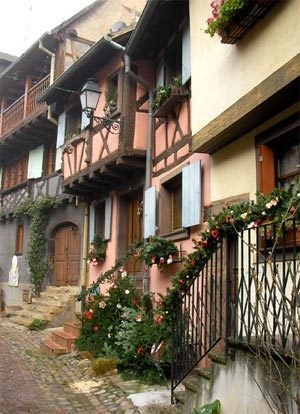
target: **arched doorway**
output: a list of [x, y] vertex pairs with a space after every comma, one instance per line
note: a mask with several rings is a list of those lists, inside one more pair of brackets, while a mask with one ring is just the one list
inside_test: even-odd
[[78, 227], [72, 224], [65, 224], [57, 229], [54, 235], [54, 246], [53, 269], [53, 284], [57, 286], [70, 285], [77, 285], [79, 280], [80, 248], [80, 240]]

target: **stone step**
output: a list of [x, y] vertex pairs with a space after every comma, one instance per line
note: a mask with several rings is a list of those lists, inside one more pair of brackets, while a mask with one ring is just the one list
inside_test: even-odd
[[186, 394], [185, 391], [181, 390], [175, 390], [173, 395], [174, 395], [175, 400], [180, 403], [183, 404], [185, 403]]
[[55, 314], [56, 313], [49, 309], [48, 311], [30, 311], [26, 310], [18, 311], [19, 312], [15, 315], [18, 316], [26, 318], [31, 318], [31, 320], [38, 319], [46, 321], [50, 321], [51, 319], [51, 315]]
[[209, 359], [210, 358], [212, 362], [218, 363], [224, 365], [228, 364], [227, 363], [227, 357], [222, 353], [217, 353], [212, 352], [208, 353], [208, 355]]
[[50, 340], [46, 340], [42, 342], [40, 347], [41, 351], [42, 351], [48, 354], [49, 356], [54, 357], [65, 354], [68, 352], [66, 347], [64, 347], [55, 342], [54, 342]]
[[47, 286], [45, 291], [42, 292], [61, 292], [65, 294], [65, 293], [76, 294], [81, 289], [77, 286], [54, 286], [51, 285]]
[[206, 379], [210, 380], [212, 378], [212, 374], [211, 369], [207, 368], [194, 368], [193, 372], [199, 376]]
[[58, 344], [67, 349], [68, 353], [69, 352], [73, 351], [74, 347], [75, 341], [77, 338], [78, 337], [65, 332], [57, 331], [53, 331], [52, 334], [52, 341]]
[[182, 385], [184, 385], [186, 389], [187, 389], [196, 393], [198, 392], [199, 388], [199, 379], [195, 378], [197, 377], [193, 375], [189, 375], [182, 381]]
[[64, 332], [65, 332], [74, 336], [77, 338], [80, 336], [80, 323], [76, 321], [72, 321], [74, 322], [64, 322], [63, 327]]
[[48, 312], [50, 308], [52, 313], [53, 310], [54, 311], [61, 311], [61, 309], [65, 306], [58, 303], [57, 303], [52, 306], [50, 304], [44, 303], [33, 303], [31, 304], [23, 304], [22, 306], [23, 310], [25, 310], [29, 312]]
[[9, 320], [11, 322], [25, 327], [29, 327], [32, 322], [32, 319], [29, 317], [24, 317], [17, 315], [16, 316], [10, 317]]

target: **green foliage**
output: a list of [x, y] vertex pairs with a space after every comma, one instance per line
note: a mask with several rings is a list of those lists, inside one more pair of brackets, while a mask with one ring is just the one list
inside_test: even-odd
[[38, 319], [34, 319], [29, 326], [28, 329], [32, 331], [44, 330], [46, 327], [47, 323], [45, 321]]
[[152, 104], [152, 108], [154, 111], [161, 107], [164, 102], [170, 97], [172, 93], [173, 87], [178, 87], [176, 88], [182, 87], [182, 80], [181, 76], [179, 76], [173, 78], [173, 83], [162, 86], [159, 86], [155, 91], [155, 98], [153, 103]]
[[105, 98], [106, 104], [110, 107], [115, 107], [117, 104], [117, 95], [116, 88], [112, 85], [110, 85], [107, 90], [106, 90], [104, 94], [105, 94]]
[[54, 199], [47, 197], [42, 197], [34, 201], [28, 198], [18, 206], [15, 212], [15, 217], [19, 218], [23, 216], [28, 216], [30, 221], [30, 235], [27, 258], [30, 275], [30, 281], [32, 285], [33, 294], [36, 296], [40, 295], [43, 280], [47, 271], [46, 252], [46, 228], [49, 217], [49, 210], [58, 206], [58, 202]]
[[215, 6], [213, 7], [214, 11], [214, 18], [208, 18], [208, 26], [205, 32], [209, 34], [212, 38], [216, 32], [217, 33], [225, 29], [237, 14], [239, 10], [243, 9], [248, 3], [248, 0], [225, 0], [220, 7]]
[[93, 241], [90, 244], [88, 259], [88, 261], [93, 263], [93, 264], [97, 265], [99, 261], [103, 261], [104, 260], [106, 256], [107, 242], [102, 239], [101, 236], [96, 234]]
[[76, 345], [79, 350], [83, 350], [91, 352], [94, 356], [103, 355], [107, 355], [107, 349], [111, 348], [115, 349], [115, 342], [117, 333], [120, 328], [122, 311], [123, 307], [137, 307], [141, 302], [140, 294], [135, 287], [131, 278], [126, 276], [115, 281], [108, 291], [109, 296], [99, 295], [88, 295], [87, 301], [83, 315], [81, 332], [80, 337], [77, 341]]
[[91, 364], [91, 366], [93, 370], [96, 375], [102, 375], [117, 368], [117, 364], [118, 362], [116, 359], [112, 358], [108, 358], [100, 357], [102, 358], [92, 359]]
[[144, 244], [144, 245], [140, 250], [140, 254], [139, 259], [144, 261], [147, 266], [152, 266], [155, 262], [162, 269], [167, 266], [168, 262], [172, 263], [173, 256], [178, 254], [178, 250], [174, 242], [168, 239], [161, 237], [150, 237], [148, 242]]
[[213, 403], [207, 404], [201, 407], [202, 408], [197, 408], [193, 410], [192, 414], [220, 414], [221, 412], [221, 405], [219, 400], [215, 400]]

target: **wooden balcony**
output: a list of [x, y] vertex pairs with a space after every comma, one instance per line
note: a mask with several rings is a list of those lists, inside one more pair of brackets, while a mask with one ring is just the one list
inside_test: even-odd
[[40, 103], [36, 103], [38, 98], [48, 87], [50, 82], [50, 75], [48, 75], [24, 93], [24, 94], [11, 105], [2, 112], [0, 120], [0, 138], [2, 138], [10, 132], [14, 130], [23, 123], [26, 119], [30, 119], [46, 110], [47, 106], [44, 102]]
[[145, 163], [146, 151], [129, 147], [124, 147], [123, 141], [120, 136], [123, 133], [115, 133], [108, 131], [105, 127], [97, 126], [92, 131], [86, 130], [68, 140], [62, 150], [62, 162], [63, 183], [62, 181], [63, 192], [75, 195], [93, 196], [95, 194], [105, 194], [113, 189], [121, 186], [131, 178], [144, 172], [145, 168]]

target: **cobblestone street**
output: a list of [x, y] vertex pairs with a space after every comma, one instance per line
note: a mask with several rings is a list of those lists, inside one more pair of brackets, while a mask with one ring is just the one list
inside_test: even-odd
[[53, 360], [42, 354], [39, 350], [39, 346], [43, 333], [39, 332], [32, 332], [0, 321], [0, 414], [19, 414], [32, 413], [46, 414], [93, 413], [140, 414], [139, 410], [132, 405], [131, 401], [127, 399], [128, 394], [143, 391], [144, 387], [134, 381], [121, 382], [118, 375], [101, 378], [94, 376], [90, 366], [89, 360], [82, 360], [75, 356], [64, 356]]

